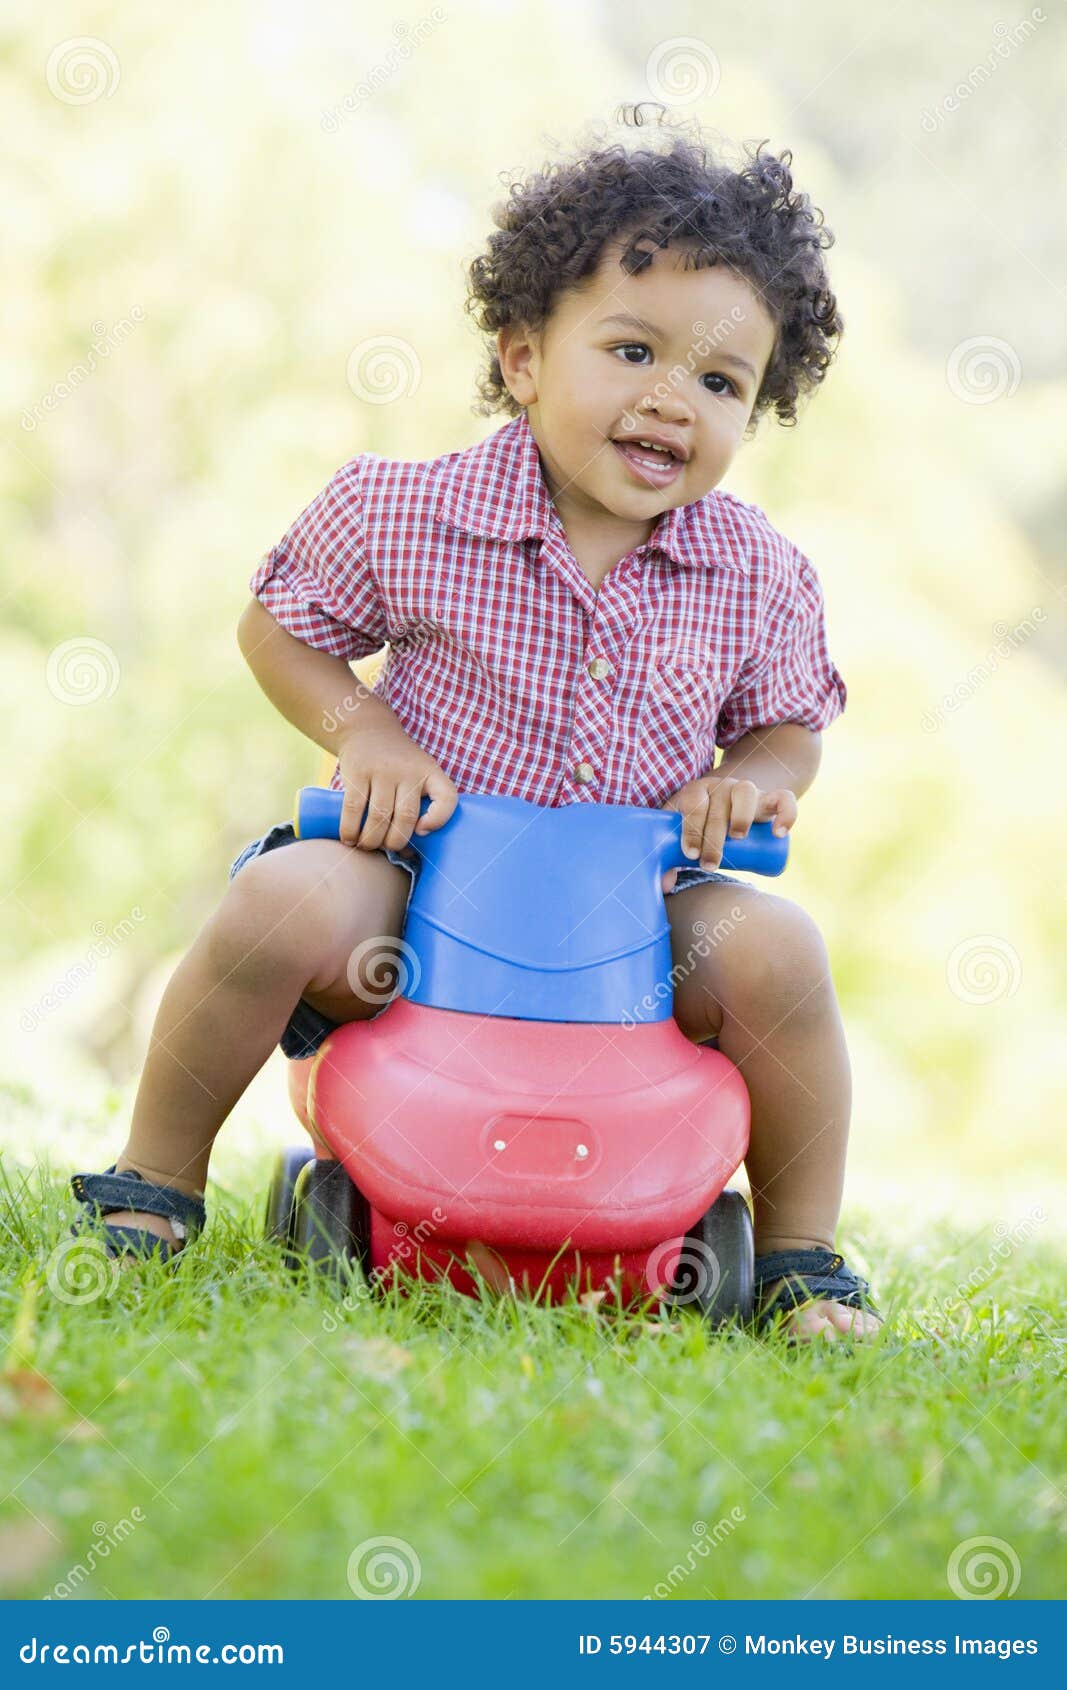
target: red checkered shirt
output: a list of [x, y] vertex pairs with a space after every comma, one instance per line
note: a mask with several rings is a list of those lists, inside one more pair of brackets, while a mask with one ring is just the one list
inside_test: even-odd
[[436, 760], [461, 792], [509, 794], [550, 806], [584, 801], [657, 807], [686, 782], [712, 770], [716, 746], [728, 747], [753, 727], [794, 721], [820, 731], [844, 709], [846, 688], [827, 651], [821, 588], [811, 562], [754, 506], [720, 490], [663, 513], [649, 539], [614, 566], [596, 591], [575, 560], [544, 481], [536, 442], [524, 413], [472, 448], [427, 461], [395, 461], [364, 452], [342, 466], [262, 561], [251, 580], [251, 591], [286, 630], [314, 647], [352, 660], [390, 646], [375, 688], [413, 740]]

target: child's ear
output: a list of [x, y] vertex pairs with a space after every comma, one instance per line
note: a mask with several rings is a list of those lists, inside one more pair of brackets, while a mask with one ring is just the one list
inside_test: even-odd
[[505, 384], [514, 399], [525, 408], [537, 400], [535, 376], [532, 362], [538, 350], [536, 338], [523, 324], [505, 326], [497, 333], [497, 354]]

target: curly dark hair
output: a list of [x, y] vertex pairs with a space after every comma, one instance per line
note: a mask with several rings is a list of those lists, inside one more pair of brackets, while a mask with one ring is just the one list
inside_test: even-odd
[[[744, 162], [736, 169], [714, 157], [699, 132], [691, 137], [670, 121], [668, 148], [628, 149], [620, 141], [544, 167], [524, 180], [511, 181], [507, 199], [492, 209], [497, 230], [469, 267], [466, 309], [487, 339], [488, 363], [477, 383], [476, 414], [519, 414], [522, 408], [506, 388], [495, 348], [495, 335], [504, 326], [521, 322], [536, 331], [542, 329], [560, 295], [593, 276], [609, 243], [623, 241], [621, 268], [629, 275], [645, 270], [658, 248], [680, 246], [687, 269], [726, 265], [752, 286], [777, 328], [774, 346], [753, 408], [749, 433], [764, 412], [774, 409], [780, 424], [796, 424], [798, 396], [812, 392], [823, 381], [844, 326], [821, 254], [835, 239], [807, 195], [793, 190], [792, 152], [764, 153], [767, 141], [746, 145]], [[618, 120], [642, 128], [649, 102], [617, 112]]]

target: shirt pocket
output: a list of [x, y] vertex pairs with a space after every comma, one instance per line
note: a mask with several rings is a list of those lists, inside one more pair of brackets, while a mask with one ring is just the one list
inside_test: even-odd
[[646, 694], [641, 715], [640, 748], [641, 761], [663, 781], [673, 781], [676, 787], [708, 771], [714, 756], [714, 736], [721, 700], [721, 686], [716, 676], [703, 666], [661, 657], [650, 666]]

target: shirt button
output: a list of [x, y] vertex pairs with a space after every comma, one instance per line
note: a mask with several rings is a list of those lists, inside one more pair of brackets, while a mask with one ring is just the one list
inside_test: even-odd
[[611, 664], [606, 658], [595, 658], [588, 665], [588, 673], [592, 679], [597, 680], [605, 678], [611, 671]]
[[573, 772], [574, 778], [578, 783], [587, 784], [593, 781], [595, 774], [594, 767], [589, 763], [584, 761], [575, 765]]

